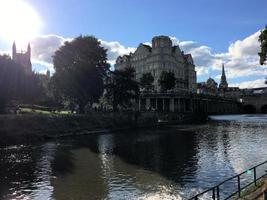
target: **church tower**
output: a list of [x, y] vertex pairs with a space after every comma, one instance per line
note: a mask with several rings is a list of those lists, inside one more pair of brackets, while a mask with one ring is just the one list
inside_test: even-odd
[[14, 42], [12, 48], [12, 60], [16, 63], [22, 66], [22, 67], [27, 74], [31, 74], [32, 72], [31, 55], [31, 47], [29, 42], [27, 49], [27, 51], [26, 52], [21, 51], [21, 53], [17, 53], [17, 49], [15, 41]]
[[219, 85], [219, 89], [227, 89], [228, 88], [228, 84], [226, 78], [224, 66], [224, 64], [222, 64], [222, 71], [221, 80]]

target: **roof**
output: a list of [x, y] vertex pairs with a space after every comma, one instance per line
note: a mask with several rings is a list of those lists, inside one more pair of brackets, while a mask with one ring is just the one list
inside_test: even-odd
[[151, 46], [144, 44], [141, 45], [143, 46], [149, 50], [151, 53], [152, 47]]
[[185, 54], [183, 55], [186, 60], [189, 58], [192, 58], [192, 55], [190, 54]]
[[212, 83], [217, 84], [217, 83], [214, 79], [210, 78], [205, 82], [208, 83]]

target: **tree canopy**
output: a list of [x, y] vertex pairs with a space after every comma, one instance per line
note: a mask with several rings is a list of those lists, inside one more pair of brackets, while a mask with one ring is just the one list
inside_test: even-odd
[[79, 104], [80, 112], [84, 112], [84, 107], [88, 104], [92, 105], [92, 103], [97, 102], [103, 93], [104, 86], [103, 79], [106, 73], [109, 68], [109, 64], [107, 62], [107, 50], [103, 48], [97, 38], [90, 36], [79, 36], [73, 40], [65, 42], [55, 53], [53, 57], [55, 72], [52, 78], [55, 88], [62, 98], [72, 103]]
[[170, 72], [162, 71], [162, 72], [158, 81], [162, 91], [164, 91], [169, 90], [174, 88], [175, 86], [176, 79], [174, 73]]
[[260, 60], [260, 64], [262, 65], [266, 63], [267, 55], [267, 25], [261, 32], [260, 37], [259, 35], [260, 49], [261, 51], [259, 52]]
[[154, 78], [150, 72], [148, 73], [143, 74], [141, 78], [140, 79], [140, 84], [141, 88], [143, 88], [147, 90], [152, 89], [153, 85], [152, 85], [154, 81]]
[[105, 96], [111, 104], [113, 108], [114, 112], [118, 110], [118, 106], [121, 106], [122, 108], [126, 108], [133, 105], [131, 100], [135, 100], [138, 97], [139, 93], [139, 85], [137, 81], [135, 80], [134, 76], [135, 70], [132, 68], [127, 68], [123, 70], [115, 70], [113, 73], [112, 71], [110, 76], [107, 80], [105, 85], [106, 91]]

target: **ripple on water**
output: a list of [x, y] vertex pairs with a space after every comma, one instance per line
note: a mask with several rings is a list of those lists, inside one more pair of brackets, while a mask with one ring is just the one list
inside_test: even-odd
[[[182, 132], [176, 129], [164, 130], [141, 130], [100, 136], [96, 135], [45, 143], [41, 145], [15, 146], [0, 149], [0, 179], [0, 199], [49, 199], [64, 200], [69, 198], [82, 199], [132, 199], [182, 199], [187, 198], [217, 184], [225, 179], [257, 164], [267, 159], [267, 115], [233, 115], [229, 116], [212, 116], [210, 122], [204, 126], [190, 127], [190, 131]], [[231, 181], [221, 186], [225, 191], [224, 195], [235, 187], [235, 182]], [[250, 180], [252, 174], [246, 173], [243, 180]], [[264, 167], [258, 173], [264, 173]], [[209, 194], [203, 198], [208, 198]]]

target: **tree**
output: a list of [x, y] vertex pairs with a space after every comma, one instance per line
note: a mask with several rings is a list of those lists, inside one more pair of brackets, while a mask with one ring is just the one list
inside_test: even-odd
[[174, 73], [170, 72], [162, 71], [161, 75], [160, 76], [159, 81], [158, 81], [161, 88], [161, 90], [165, 91], [168, 90], [173, 89], [175, 86], [176, 79]]
[[103, 83], [103, 79], [106, 73], [109, 68], [109, 64], [107, 62], [107, 50], [100, 46], [101, 43], [95, 37], [91, 36], [80, 36], [69, 42], [68, 41], [56, 51], [54, 57], [53, 55], [53, 60], [55, 71], [53, 78], [53, 81], [57, 90], [62, 98], [72, 103], [79, 105], [79, 109], [81, 113], [84, 113], [84, 108], [88, 103], [90, 106], [95, 102], [97, 102], [103, 93], [104, 84]]
[[266, 25], [265, 29], [262, 30], [260, 35], [259, 38], [261, 52], [258, 53], [260, 57], [260, 63], [261, 65], [265, 64], [267, 57], [267, 27]]
[[141, 88], [143, 88], [147, 90], [151, 89], [152, 87], [152, 83], [153, 85], [154, 78], [150, 72], [148, 73], [143, 74], [141, 78], [140, 79], [140, 84]]
[[133, 68], [127, 68], [123, 70], [116, 70], [110, 74], [109, 78], [106, 81], [105, 89], [106, 89], [105, 97], [111, 102], [114, 111], [118, 111], [118, 106], [125, 108], [132, 106], [132, 104], [131, 100], [136, 100], [139, 95], [139, 86], [138, 82], [134, 79], [134, 75], [135, 71]]

